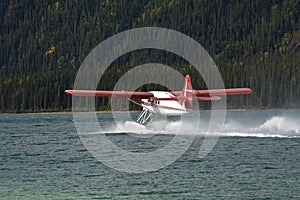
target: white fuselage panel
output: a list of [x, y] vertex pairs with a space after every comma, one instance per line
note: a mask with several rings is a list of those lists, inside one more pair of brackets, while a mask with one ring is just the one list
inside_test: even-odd
[[[188, 111], [184, 106], [184, 104], [182, 105], [177, 101], [175, 96], [172, 94], [168, 92], [162, 91], [151, 91], [149, 92], [153, 93], [154, 97], [153, 99], [141, 99], [141, 103], [144, 108], [149, 110], [152, 112], [157, 113], [163, 115], [172, 116], [181, 115], [187, 113]], [[167, 100], [170, 99], [172, 100]]]

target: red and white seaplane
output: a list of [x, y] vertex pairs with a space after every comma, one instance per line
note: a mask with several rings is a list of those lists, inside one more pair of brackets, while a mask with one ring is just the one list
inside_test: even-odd
[[[221, 100], [221, 96], [245, 94], [250, 94], [252, 93], [251, 89], [247, 88], [216, 89], [212, 90], [194, 90], [192, 87], [191, 79], [189, 75], [186, 75], [185, 80], [184, 86], [182, 91], [174, 91], [170, 92], [164, 91], [151, 91], [147, 92], [129, 91], [121, 91], [91, 90], [65, 90], [65, 93], [70, 94], [74, 96], [85, 96], [106, 97], [123, 98], [133, 102], [143, 107], [143, 111], [139, 115], [137, 118], [137, 122], [143, 125], [148, 122], [152, 114], [157, 114], [167, 116], [179, 116], [187, 113], [192, 110], [193, 102], [193, 98], [196, 98], [197, 100], [208, 101]], [[132, 99], [134, 99], [141, 99], [140, 104]]]

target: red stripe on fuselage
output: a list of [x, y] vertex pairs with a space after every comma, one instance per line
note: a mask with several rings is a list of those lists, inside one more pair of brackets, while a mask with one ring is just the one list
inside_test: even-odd
[[185, 109], [181, 109], [172, 107], [164, 106], [157, 104], [152, 105], [152, 104], [147, 102], [141, 101], [141, 104], [147, 106], [151, 107], [155, 106], [159, 108], [167, 109], [171, 110], [184, 111], [188, 111]]

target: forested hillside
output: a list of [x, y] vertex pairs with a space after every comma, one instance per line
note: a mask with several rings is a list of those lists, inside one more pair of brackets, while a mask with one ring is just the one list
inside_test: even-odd
[[[244, 97], [233, 97], [229, 99], [229, 107], [283, 108], [290, 107], [300, 107], [300, 58], [299, 53], [300, 39], [300, 0], [186, 0], [182, 1], [176, 0], [165, 1], [153, 0], [125, 0], [85, 1], [67, 0], [61, 1], [9, 0], [0, 2], [0, 112], [24, 112], [57, 111], [69, 110], [71, 106], [71, 97], [64, 94], [64, 90], [72, 87], [78, 69], [83, 60], [94, 47], [107, 38], [123, 31], [134, 28], [149, 26], [163, 27], [179, 31], [191, 37], [200, 43], [213, 57], [219, 68], [226, 87], [251, 87], [254, 94]], [[113, 89], [114, 84], [122, 74], [127, 70], [139, 64], [150, 62], [158, 62], [172, 66], [184, 74], [189, 73], [193, 80], [193, 88], [205, 88], [204, 84], [190, 65], [178, 57], [157, 51], [143, 51], [121, 57], [114, 63], [105, 77], [111, 81], [102, 80], [98, 87], [102, 89]], [[105, 103], [109, 100], [99, 99], [100, 109], [109, 109]]]

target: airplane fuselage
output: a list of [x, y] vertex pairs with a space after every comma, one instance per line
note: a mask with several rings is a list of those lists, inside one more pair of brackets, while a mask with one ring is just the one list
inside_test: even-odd
[[141, 99], [141, 104], [143, 108], [157, 114], [169, 116], [176, 116], [188, 113], [190, 111], [189, 110], [185, 108], [184, 104], [181, 104], [172, 93], [164, 91], [150, 91], [154, 96], [153, 98], [147, 99]]

